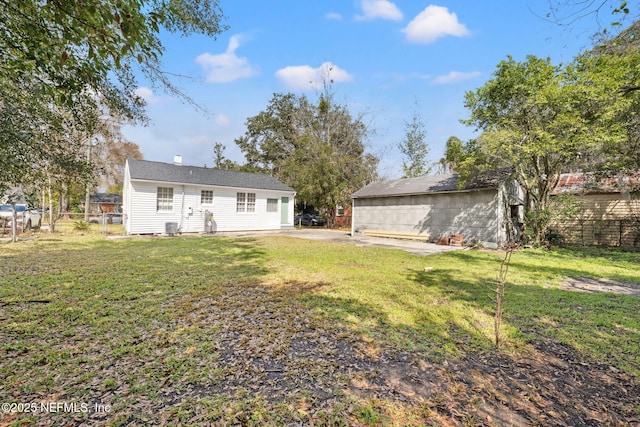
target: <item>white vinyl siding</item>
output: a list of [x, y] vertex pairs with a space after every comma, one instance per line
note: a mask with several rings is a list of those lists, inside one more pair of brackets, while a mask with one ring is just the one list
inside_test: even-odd
[[[125, 179], [124, 194], [125, 225], [127, 234], [165, 234], [166, 222], [176, 222], [180, 233], [197, 233], [204, 232], [206, 211], [213, 213], [214, 232], [261, 230], [278, 230], [282, 228], [280, 215], [267, 214], [267, 199], [278, 200], [282, 197], [288, 197], [293, 200], [294, 194], [290, 192], [271, 190], [255, 190], [250, 193], [255, 195], [255, 214], [237, 213], [237, 188], [173, 184], [173, 212], [157, 212], [157, 189], [159, 182], [133, 181]], [[201, 203], [202, 190], [213, 190], [213, 204], [203, 206]], [[293, 203], [289, 203], [288, 216], [290, 218], [288, 224], [293, 224]], [[245, 195], [245, 208], [246, 206], [246, 190]]]

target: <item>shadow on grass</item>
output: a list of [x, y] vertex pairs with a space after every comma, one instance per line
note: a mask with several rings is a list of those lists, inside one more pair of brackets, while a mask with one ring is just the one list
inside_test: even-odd
[[[111, 424], [156, 424], [182, 417], [220, 424], [237, 409], [244, 420], [268, 414], [275, 408], [288, 408], [284, 420], [312, 412], [311, 404], [348, 401], [338, 390], [350, 389], [367, 398], [388, 399], [392, 408], [409, 401], [446, 425], [469, 423], [474, 416], [506, 425], [527, 419], [546, 425], [618, 424], [633, 417], [639, 402], [640, 388], [631, 378], [585, 356], [598, 343], [607, 359], [612, 347], [623, 354], [611, 361], [620, 367], [633, 362], [638, 350], [624, 348], [638, 342], [638, 315], [633, 312], [629, 296], [577, 294], [539, 286], [508, 285], [506, 314], [514, 342], [521, 340], [520, 332], [525, 331], [532, 350], [524, 357], [491, 351], [493, 265], [499, 266], [500, 258], [461, 253], [440, 258], [431, 272], [417, 269], [414, 257], [380, 255], [380, 262], [390, 262], [395, 268], [363, 275], [339, 294], [337, 287], [344, 278], [336, 271], [315, 283], [293, 282], [270, 286], [263, 284], [273, 273], [268, 263], [273, 254], [257, 239], [179, 237], [171, 239], [149, 239], [37, 245], [38, 263], [26, 263], [22, 254], [3, 256], [10, 281], [0, 295], [14, 300], [45, 295], [53, 301], [44, 308], [15, 304], [0, 311], [0, 379], [7, 401], [76, 400], [114, 404], [113, 412], [105, 415]], [[371, 270], [360, 256], [380, 251], [353, 250], [353, 258], [345, 261], [346, 248], [338, 255], [328, 249], [326, 264], [339, 263]], [[68, 414], [40, 414], [50, 422], [78, 425], [87, 420]], [[211, 406], [183, 407], [181, 401], [205, 402], [213, 396], [223, 399]], [[516, 282], [531, 283], [531, 269], [516, 268], [514, 272], [528, 277]], [[244, 401], [261, 396], [260, 407], [241, 408]], [[327, 270], [325, 265], [301, 264], [301, 271]], [[567, 272], [565, 266], [545, 273], [549, 277]], [[301, 250], [286, 243], [276, 247], [279, 256], [285, 248]], [[457, 264], [464, 263], [471, 272], [463, 275]], [[286, 262], [296, 269], [296, 261], [287, 257]]]
[[[603, 300], [620, 307], [621, 314], [628, 315], [633, 311], [633, 299], [604, 294], [600, 300], [591, 295], [574, 295], [567, 291], [530, 286], [510, 285], [508, 292], [508, 320], [515, 330], [538, 325], [529, 338], [526, 352], [498, 351], [491, 347], [489, 340], [470, 319], [483, 317], [459, 313], [460, 319], [452, 319], [454, 311], [442, 312], [434, 317], [428, 312], [435, 307], [424, 307], [414, 326], [397, 323], [389, 310], [374, 303], [364, 303], [356, 299], [328, 295], [331, 285], [290, 284], [296, 296], [337, 322], [333, 325], [347, 328], [363, 340], [354, 339], [363, 354], [368, 355], [370, 374], [364, 374], [366, 388], [353, 390], [358, 395], [369, 396], [373, 390], [391, 400], [422, 402], [423, 407], [433, 420], [463, 424], [472, 420], [500, 425], [621, 425], [637, 421], [640, 398], [640, 383], [631, 372], [639, 370], [630, 366], [638, 352], [629, 348], [630, 353], [617, 359], [611, 354], [596, 358], [587, 348], [599, 352], [603, 342], [616, 339], [611, 348], [619, 350], [623, 342], [638, 343], [638, 329], [631, 328], [624, 337], [616, 337], [610, 323], [624, 320], [609, 318], [598, 322], [594, 318], [596, 310], [609, 311], [611, 307], [603, 306]], [[454, 281], [455, 270], [439, 270], [428, 272], [411, 272], [410, 276], [426, 293], [442, 288], [440, 305], [445, 306], [461, 304], [469, 311], [480, 311], [490, 315], [494, 307], [482, 280]], [[569, 328], [576, 320], [567, 317], [553, 301], [561, 305], [570, 302], [581, 304], [583, 321], [573, 333]], [[537, 310], [544, 316], [555, 318], [558, 323], [551, 328], [526, 315]], [[398, 302], [407, 306], [419, 305], [418, 298], [399, 298]], [[573, 334], [581, 336], [580, 342], [567, 342]], [[368, 351], [362, 342], [379, 346]], [[612, 365], [623, 366], [627, 372], [616, 369]], [[447, 319], [440, 322], [439, 315]]]

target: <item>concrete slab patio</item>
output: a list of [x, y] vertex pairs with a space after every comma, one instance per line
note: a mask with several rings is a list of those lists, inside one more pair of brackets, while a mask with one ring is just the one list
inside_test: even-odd
[[370, 246], [404, 250], [411, 253], [422, 256], [464, 249], [464, 247], [454, 246], [444, 246], [426, 242], [400, 239], [374, 237], [362, 235], [351, 236], [349, 232], [338, 230], [305, 228], [301, 229], [278, 231], [250, 232], [240, 232], [218, 233], [221, 235], [240, 237], [250, 237], [268, 235], [276, 235], [313, 240], [328, 241], [359, 246]]

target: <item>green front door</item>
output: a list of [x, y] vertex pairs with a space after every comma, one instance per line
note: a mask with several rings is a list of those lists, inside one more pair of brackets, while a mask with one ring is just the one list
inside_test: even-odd
[[288, 206], [289, 202], [289, 198], [287, 197], [282, 197], [281, 200], [281, 224], [289, 224], [289, 219], [288, 214], [289, 210]]

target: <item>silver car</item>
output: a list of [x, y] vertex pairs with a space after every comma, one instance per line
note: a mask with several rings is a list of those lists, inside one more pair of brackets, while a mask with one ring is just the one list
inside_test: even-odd
[[[23, 232], [29, 229], [38, 229], [41, 225], [42, 215], [38, 210], [32, 209], [25, 204], [16, 204], [15, 207], [17, 223], [18, 229], [23, 231]], [[2, 204], [0, 207], [0, 226], [5, 227], [11, 227], [12, 220], [13, 220], [12, 205], [8, 204]]]

